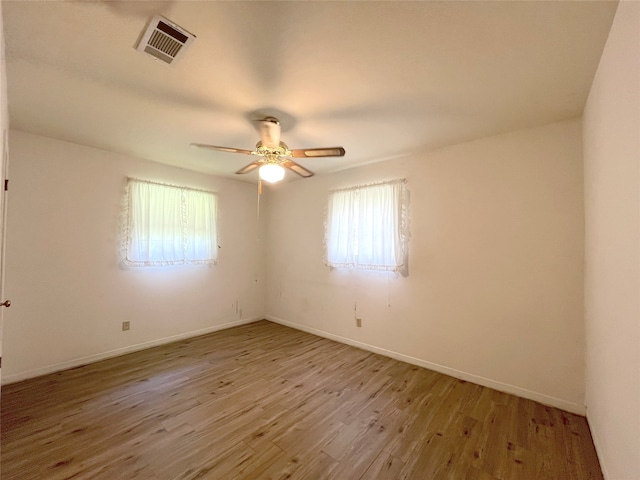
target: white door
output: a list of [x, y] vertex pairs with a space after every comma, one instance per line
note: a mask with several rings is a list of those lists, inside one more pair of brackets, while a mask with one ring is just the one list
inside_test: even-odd
[[7, 193], [8, 181], [7, 177], [8, 169], [8, 131], [5, 129], [2, 136], [2, 153], [0, 162], [0, 382], [1, 380], [3, 325], [4, 309], [10, 306], [10, 301], [4, 299], [5, 269], [5, 241], [7, 202]]

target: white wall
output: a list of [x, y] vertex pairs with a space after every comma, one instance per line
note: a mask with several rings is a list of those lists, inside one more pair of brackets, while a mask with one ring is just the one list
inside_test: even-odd
[[[267, 318], [352, 343], [444, 372], [576, 412], [584, 412], [583, 238], [583, 181], [580, 121], [575, 120], [488, 138], [400, 160], [389, 161], [268, 189]], [[408, 178], [411, 200], [411, 232], [408, 277], [376, 272], [332, 271], [322, 264], [323, 215], [329, 189], [402, 177]], [[357, 329], [354, 318], [354, 303], [364, 325]]]
[[640, 2], [622, 1], [619, 5], [588, 100], [583, 120], [584, 136], [586, 242], [585, 282], [587, 415], [605, 477], [609, 480], [640, 480], [640, 134]]
[[[11, 131], [11, 179], [7, 248], [6, 294], [14, 303], [5, 313], [5, 325], [3, 378], [9, 382], [179, 337], [202, 333], [230, 323], [258, 318], [264, 309], [262, 257], [258, 240], [255, 185], [209, 176], [26, 133]], [[215, 266], [195, 266], [143, 268], [123, 268], [119, 266], [118, 250], [121, 201], [126, 175], [212, 190], [219, 193], [220, 242], [219, 263]], [[121, 321], [131, 321], [131, 331], [121, 332]], [[241, 313], [231, 306], [237, 299]]]

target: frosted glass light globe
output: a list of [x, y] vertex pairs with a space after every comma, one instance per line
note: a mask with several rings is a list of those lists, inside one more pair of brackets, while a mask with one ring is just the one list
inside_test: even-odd
[[259, 175], [261, 179], [269, 183], [275, 183], [282, 180], [285, 175], [285, 171], [283, 167], [279, 165], [275, 164], [264, 164], [259, 169]]

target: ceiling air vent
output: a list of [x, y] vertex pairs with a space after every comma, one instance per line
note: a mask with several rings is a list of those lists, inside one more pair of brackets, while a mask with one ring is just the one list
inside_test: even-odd
[[150, 23], [147, 29], [143, 35], [136, 49], [141, 52], [148, 54], [166, 63], [171, 64], [182, 56], [187, 46], [191, 44], [196, 37], [195, 36], [172, 22], [161, 16], [155, 16]]

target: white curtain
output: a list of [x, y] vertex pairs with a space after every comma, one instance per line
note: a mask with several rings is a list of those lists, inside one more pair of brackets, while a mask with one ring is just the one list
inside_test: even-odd
[[195, 191], [187, 191], [184, 192], [186, 196], [187, 218], [186, 223], [187, 235], [186, 258], [193, 262], [205, 262], [217, 258], [217, 251], [216, 210], [216, 196], [209, 192]]
[[217, 199], [215, 194], [207, 192], [137, 180], [129, 178], [127, 196], [127, 215], [125, 227], [124, 264], [137, 266], [154, 265], [172, 265], [190, 263], [214, 263], [217, 257], [217, 239], [216, 216]]
[[335, 191], [330, 193], [327, 213], [325, 238], [326, 264], [333, 267], [346, 267], [381, 270], [399, 270], [405, 265], [407, 232], [405, 180], [396, 181]]

